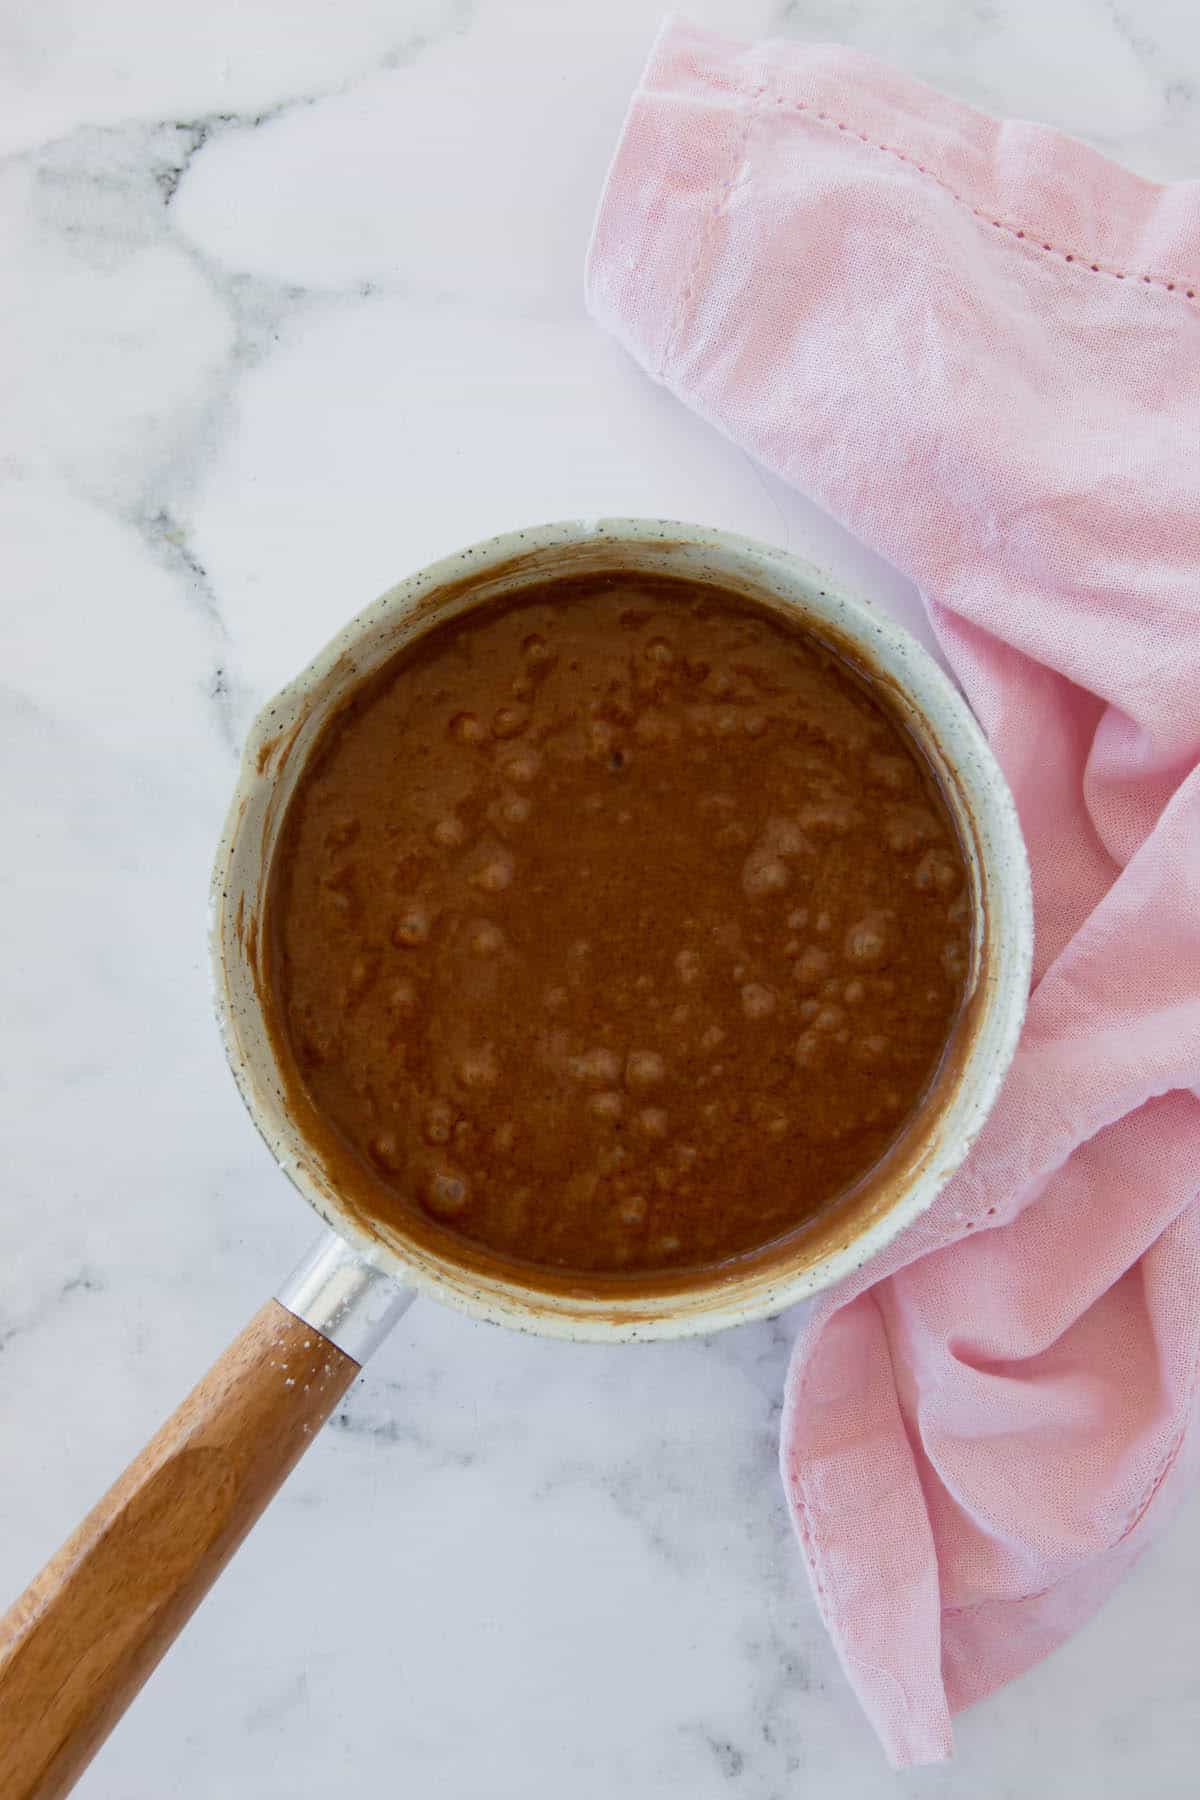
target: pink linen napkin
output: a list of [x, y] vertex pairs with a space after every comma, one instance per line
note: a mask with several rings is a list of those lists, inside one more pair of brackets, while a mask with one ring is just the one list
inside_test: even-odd
[[992, 120], [852, 51], [783, 43], [745, 48], [671, 22], [658, 42], [633, 103], [599, 214], [587, 274], [589, 306], [653, 376], [905, 570], [921, 588], [940, 641], [1012, 784], [1031, 853], [1039, 947], [1027, 1027], [1004, 1095], [968, 1163], [929, 1213], [874, 1264], [815, 1305], [804, 1321], [785, 1392], [781, 1469], [817, 1600], [852, 1683], [894, 1763], [930, 1761], [950, 1753], [950, 1716], [1046, 1655], [1092, 1614], [1170, 1513], [1195, 1463], [1200, 1295], [1200, 183], [1153, 186], [1043, 126]]

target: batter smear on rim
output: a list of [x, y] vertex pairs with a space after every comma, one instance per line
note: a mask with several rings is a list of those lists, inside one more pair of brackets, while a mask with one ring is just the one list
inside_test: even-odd
[[508, 1257], [561, 1269], [620, 1274], [711, 1264], [762, 1246], [801, 1225], [867, 1174], [903, 1130], [936, 1071], [964, 996], [973, 916], [964, 858], [949, 811], [912, 741], [880, 693], [802, 627], [735, 595], [672, 579], [606, 575], [550, 583], [428, 631], [370, 679], [326, 727], [290, 802], [273, 868], [267, 923], [272, 1004], [298, 1080], [361, 1174], [363, 1205], [397, 1221], [412, 1213]]

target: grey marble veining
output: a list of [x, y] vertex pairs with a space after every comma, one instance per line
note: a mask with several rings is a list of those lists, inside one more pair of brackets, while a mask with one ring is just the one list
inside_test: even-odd
[[[209, 1013], [204, 935], [207, 874], [242, 735], [258, 704], [357, 608], [420, 562], [492, 531], [552, 517], [609, 512], [688, 516], [798, 546], [919, 625], [918, 599], [896, 573], [644, 381], [581, 313], [582, 257], [605, 165], [660, 8], [643, 0], [583, 8], [536, 0], [344, 0], [190, 8], [124, 0], [90, 11], [48, 0], [0, 26], [0, 544], [6, 591], [0, 676], [0, 782], [8, 841], [0, 1002], [6, 1053], [0, 1096], [6, 1176], [0, 1214], [0, 1586], [15, 1593], [296, 1258], [312, 1224], [254, 1135], [227, 1076]], [[492, 1330], [421, 1302], [355, 1389], [78, 1790], [89, 1800], [301, 1800], [356, 1791], [502, 1800], [547, 1796], [913, 1796], [1192, 1794], [1200, 1732], [1200, 1506], [1194, 1502], [1105, 1611], [1066, 1651], [960, 1721], [956, 1765], [890, 1776], [836, 1665], [794, 1551], [774, 1465], [788, 1320], [685, 1344], [613, 1349], [543, 1343]], [[691, 15], [724, 31], [846, 40], [990, 109], [1047, 119], [1159, 179], [1200, 173], [1200, 30], [1193, 9], [1162, 0], [921, 0], [902, 8], [877, 0], [696, 0]]]

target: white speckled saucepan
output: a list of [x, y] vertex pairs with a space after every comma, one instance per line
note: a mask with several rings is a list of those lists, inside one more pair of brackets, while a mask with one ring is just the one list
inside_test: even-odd
[[[617, 519], [547, 525], [484, 542], [412, 576], [358, 615], [260, 715], [250, 737], [214, 877], [212, 937], [217, 1006], [230, 1062], [247, 1107], [279, 1163], [334, 1232], [375, 1269], [486, 1319], [546, 1334], [602, 1340], [652, 1339], [709, 1331], [775, 1313], [859, 1267], [924, 1210], [969, 1149], [996, 1095], [1016, 1045], [1029, 981], [1032, 931], [1027, 861], [1011, 795], [974, 719], [954, 686], [914, 639], [882, 613], [792, 554], [719, 531], [665, 521]], [[682, 576], [741, 592], [795, 615], [884, 682], [936, 772], [958, 822], [973, 885], [977, 920], [971, 1003], [959, 1028], [962, 1041], [930, 1097], [921, 1122], [833, 1230], [805, 1229], [763, 1252], [680, 1286], [676, 1278], [658, 1294], [642, 1279], [635, 1294], [566, 1292], [471, 1267], [351, 1212], [288, 1112], [259, 1001], [257, 949], [252, 922], [261, 918], [274, 837], [308, 753], [331, 709], [366, 675], [432, 622], [561, 574], [583, 574], [608, 569]]]
[[[1032, 910], [1026, 857], [1012, 798], [978, 727], [952, 683], [903, 629], [798, 557], [736, 536], [674, 522], [620, 519], [552, 524], [491, 539], [409, 577], [356, 617], [259, 716], [250, 734], [213, 875], [211, 936], [216, 1007], [229, 1061], [250, 1114], [278, 1162], [328, 1227], [314, 1251], [224, 1355], [0, 1624], [0, 1715], [20, 1722], [0, 1736], [0, 1786], [7, 1800], [64, 1794], [377, 1344], [420, 1291], [493, 1322], [560, 1337], [631, 1342], [706, 1332], [773, 1314], [856, 1270], [925, 1210], [969, 1150], [998, 1092], [1020, 1034], [1031, 964]], [[925, 1103], [892, 1150], [852, 1195], [768, 1247], [704, 1272], [568, 1281], [456, 1253], [453, 1239], [377, 1223], [355, 1211], [290, 1112], [260, 996], [262, 924], [271, 860], [287, 804], [326, 719], [359, 682], [422, 630], [475, 606], [556, 577], [613, 571], [681, 576], [736, 592], [796, 617], [886, 690], [942, 785], [967, 855], [976, 922], [967, 1002]]]

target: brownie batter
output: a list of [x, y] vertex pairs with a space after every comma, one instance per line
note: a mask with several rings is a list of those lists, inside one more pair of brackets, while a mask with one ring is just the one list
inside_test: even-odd
[[713, 1263], [764, 1245], [806, 1221], [867, 1173], [898, 1136], [934, 1075], [962, 1000], [972, 926], [963, 856], [947, 808], [912, 742], [876, 690], [800, 627], [731, 594], [672, 580], [613, 575], [550, 584], [428, 632], [371, 679], [328, 725], [289, 805], [274, 865], [268, 909], [269, 977], [278, 1030], [313, 1103], [363, 1172], [362, 1204], [400, 1221], [416, 1207], [446, 1230], [519, 1260], [582, 1272], [634, 1272]]

